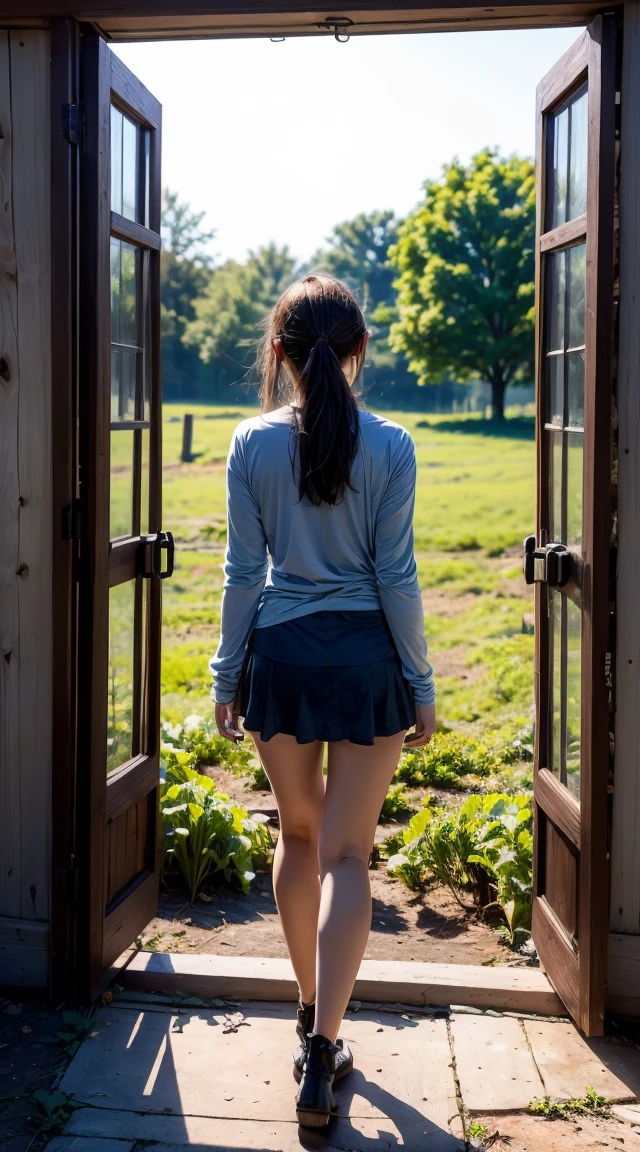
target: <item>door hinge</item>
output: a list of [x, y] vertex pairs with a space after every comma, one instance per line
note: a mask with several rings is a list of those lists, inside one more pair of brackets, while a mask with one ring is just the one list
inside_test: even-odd
[[62, 112], [63, 132], [64, 138], [69, 144], [78, 145], [80, 142], [80, 112], [78, 104], [68, 104], [62, 106]]
[[82, 518], [80, 501], [74, 500], [71, 504], [66, 506], [63, 511], [62, 535], [63, 539], [69, 539], [80, 540], [82, 528]]

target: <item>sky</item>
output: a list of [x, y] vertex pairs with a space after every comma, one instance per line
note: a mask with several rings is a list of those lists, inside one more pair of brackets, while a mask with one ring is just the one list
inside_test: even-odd
[[268, 243], [287, 244], [297, 259], [308, 260], [340, 221], [377, 209], [392, 209], [402, 217], [420, 201], [424, 180], [438, 177], [443, 165], [457, 155], [463, 162], [488, 144], [506, 154], [534, 155], [536, 84], [580, 33], [580, 28], [566, 29], [354, 37], [345, 45], [330, 37], [290, 38], [281, 44], [262, 39], [191, 41], [115, 45], [114, 51], [163, 104], [163, 184], [206, 215], [203, 224], [217, 231], [209, 250], [216, 260], [244, 259], [248, 251]]

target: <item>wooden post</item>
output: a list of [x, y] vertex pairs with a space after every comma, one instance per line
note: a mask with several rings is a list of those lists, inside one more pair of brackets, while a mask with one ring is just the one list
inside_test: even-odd
[[0, 524], [0, 794], [2, 798], [0, 841], [0, 926], [3, 978], [7, 983], [48, 983], [48, 927], [51, 879], [52, 645], [51, 351], [50, 122], [50, 33], [35, 30], [0, 32], [0, 187], [3, 210], [0, 216]]
[[192, 447], [193, 425], [193, 414], [184, 414], [181, 462], [188, 463], [192, 461]]
[[640, 1016], [640, 757], [640, 612], [638, 604], [638, 574], [640, 570], [640, 331], [638, 324], [640, 291], [640, 2], [625, 3], [621, 106], [620, 183], [619, 195], [620, 249], [619, 352], [617, 390], [618, 416], [618, 541], [615, 753], [611, 871], [610, 932], [607, 980], [609, 1007]]

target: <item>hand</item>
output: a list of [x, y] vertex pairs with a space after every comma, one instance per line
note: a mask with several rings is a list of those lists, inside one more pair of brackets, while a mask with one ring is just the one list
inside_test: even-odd
[[244, 734], [238, 726], [238, 714], [234, 712], [234, 703], [216, 703], [215, 710], [215, 718], [218, 730], [220, 735], [234, 743], [238, 743], [244, 740]]
[[416, 724], [415, 731], [406, 734], [404, 740], [404, 747], [419, 747], [427, 744], [436, 730], [436, 711], [435, 704], [431, 705], [416, 704]]

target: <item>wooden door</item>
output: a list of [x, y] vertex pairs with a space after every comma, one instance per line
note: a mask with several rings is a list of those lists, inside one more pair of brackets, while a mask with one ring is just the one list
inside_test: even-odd
[[608, 842], [610, 774], [611, 648], [610, 566], [613, 525], [612, 484], [612, 411], [616, 93], [615, 17], [598, 17], [538, 86], [537, 98], [538, 219], [536, 261], [537, 337], [537, 534], [525, 543], [525, 573], [536, 590], [536, 737], [534, 783], [535, 813], [533, 935], [542, 965], [575, 1020], [588, 1036], [603, 1032], [609, 877]]
[[78, 831], [87, 871], [81, 874], [82, 921], [79, 926], [79, 987], [94, 994], [108, 968], [157, 912], [160, 826], [158, 812], [161, 579], [172, 570], [172, 537], [161, 532], [161, 398], [159, 278], [161, 198], [160, 175], [161, 108], [157, 102], [96, 34], [86, 34], [82, 43], [82, 134], [80, 302], [81, 360], [79, 431], [81, 546], [79, 669]]

